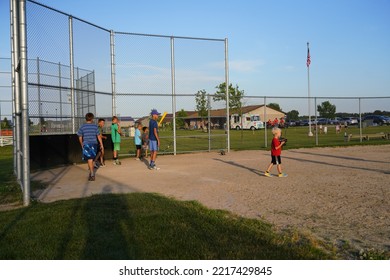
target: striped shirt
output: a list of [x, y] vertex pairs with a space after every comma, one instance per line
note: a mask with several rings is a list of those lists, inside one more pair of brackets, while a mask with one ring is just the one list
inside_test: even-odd
[[96, 144], [98, 143], [97, 138], [98, 135], [100, 135], [97, 125], [96, 125], [92, 123], [84, 123], [80, 128], [77, 133], [78, 136], [83, 138], [83, 144]]

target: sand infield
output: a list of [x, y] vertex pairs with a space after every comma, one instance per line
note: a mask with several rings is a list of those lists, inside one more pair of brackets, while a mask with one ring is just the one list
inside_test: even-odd
[[48, 184], [48, 188], [34, 194], [40, 201], [46, 202], [90, 196], [94, 194], [111, 193], [152, 192], [182, 200], [196, 200], [210, 208], [227, 210], [242, 216], [252, 218], [262, 218], [274, 224], [278, 228], [292, 227], [333, 244], [348, 244], [357, 248], [371, 248], [390, 251], [390, 144], [379, 146], [362, 146], [327, 148], [298, 149], [282, 151], [283, 170], [288, 174], [288, 178], [266, 177], [262, 174], [270, 162], [269, 151], [242, 151], [221, 155], [216, 152], [157, 157], [157, 164], [161, 169], [157, 171], [148, 170], [145, 162], [137, 161], [133, 158], [123, 159], [121, 166], [114, 166], [111, 161], [107, 161], [107, 166], [98, 170], [95, 182], [87, 182], [87, 165], [68, 166], [39, 172], [32, 174], [32, 179], [42, 181]]

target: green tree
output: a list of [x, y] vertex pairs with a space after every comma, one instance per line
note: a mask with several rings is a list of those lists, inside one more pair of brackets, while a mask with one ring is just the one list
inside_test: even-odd
[[47, 125], [47, 121], [45, 121], [44, 117], [40, 117], [40, 125], [42, 126]]
[[286, 113], [288, 121], [289, 120], [297, 120], [299, 117], [299, 111], [295, 110], [292, 110]]
[[327, 118], [331, 119], [335, 117], [336, 108], [337, 107], [329, 102], [329, 101], [325, 101], [320, 104], [322, 105], [317, 105], [317, 110], [319, 113], [320, 117]]
[[277, 103], [270, 103], [266, 106], [270, 108], [278, 111], [282, 111], [282, 110], [279, 104]]
[[204, 90], [199, 90], [195, 95], [196, 106], [196, 110], [201, 118], [202, 120], [208, 116], [208, 109], [209, 103], [207, 98], [207, 94], [205, 90], [203, 89]]
[[[237, 84], [235, 88], [230, 84], [228, 89], [229, 93], [229, 108], [232, 112], [230, 113], [237, 113], [241, 114], [242, 104], [242, 99], [244, 96], [244, 90], [239, 90], [239, 86], [238, 88]], [[216, 87], [217, 90], [213, 98], [214, 101], [226, 101], [226, 83], [222, 83]]]
[[186, 118], [188, 116], [186, 111], [183, 109], [182, 109], [176, 113], [176, 127], [179, 128], [184, 128], [185, 126], [185, 122], [184, 118]]
[[12, 128], [11, 127], [11, 126], [7, 118], [6, 117], [2, 120], [4, 121], [1, 121], [1, 128], [6, 129]]

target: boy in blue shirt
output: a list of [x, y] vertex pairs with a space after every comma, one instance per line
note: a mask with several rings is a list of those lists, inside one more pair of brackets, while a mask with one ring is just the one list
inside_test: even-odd
[[140, 123], [139, 122], [136, 126], [135, 132], [134, 141], [136, 148], [136, 160], [140, 160], [141, 156], [142, 141], [141, 134], [142, 124]]
[[159, 169], [155, 164], [158, 149], [160, 145], [160, 141], [158, 133], [158, 125], [157, 121], [158, 117], [161, 114], [155, 109], [153, 109], [151, 113], [152, 118], [150, 119], [149, 126], [149, 147], [151, 160], [150, 161], [149, 169], [159, 170]]
[[88, 165], [90, 172], [88, 180], [91, 181], [95, 181], [94, 167], [93, 163], [97, 153], [97, 145], [99, 140], [100, 148], [103, 152], [104, 150], [102, 139], [98, 127], [93, 122], [94, 117], [93, 113], [87, 113], [85, 117], [86, 119], [86, 123], [82, 125], [79, 129], [77, 133], [81, 147], [82, 147], [83, 159], [88, 161]]

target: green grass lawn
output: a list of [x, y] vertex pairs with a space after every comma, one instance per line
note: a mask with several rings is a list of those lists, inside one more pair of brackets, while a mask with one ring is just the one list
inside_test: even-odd
[[[265, 129], [253, 131], [247, 130], [242, 131], [230, 130], [230, 142], [232, 150], [250, 150], [269, 149], [272, 138], [271, 129], [267, 129], [267, 149], [264, 135]], [[197, 130], [177, 130], [177, 152], [180, 153], [198, 151], [209, 151], [209, 144], [208, 133]], [[328, 126], [328, 134], [318, 134], [318, 147], [331, 146], [364, 145], [390, 144], [390, 140], [378, 139], [374, 139], [360, 143], [360, 139], [354, 139], [349, 142], [345, 142], [344, 134], [345, 130], [343, 128], [340, 134], [336, 134], [334, 126]], [[316, 147], [316, 136], [310, 137], [308, 135], [309, 128], [307, 126], [303, 127], [299, 126], [282, 129], [283, 136], [288, 138], [288, 142], [284, 149], [311, 147]], [[223, 130], [211, 130], [211, 150], [216, 150], [225, 149], [227, 145], [226, 135]], [[169, 130], [160, 130], [161, 142], [160, 153], [173, 153], [173, 133]], [[134, 155], [135, 151], [135, 147], [133, 138], [123, 138], [121, 145], [121, 155]], [[368, 134], [373, 134], [382, 132], [386, 133], [390, 133], [390, 126], [371, 126], [363, 129], [363, 135]], [[359, 135], [359, 127], [355, 126], [350, 126], [346, 132], [348, 134]]]
[[88, 198], [63, 201], [47, 204], [36, 203], [28, 207], [10, 211], [0, 212], [0, 259], [172, 259], [327, 259], [335, 257], [334, 253], [325, 253], [315, 240], [302, 236], [295, 232], [276, 233], [271, 225], [263, 221], [241, 218], [224, 211], [210, 210], [193, 201], [181, 202], [153, 194], [136, 193], [124, 195], [98, 195]]
[[15, 178], [13, 172], [13, 150], [12, 146], [6, 146], [4, 147], [0, 147], [0, 204], [17, 203], [21, 203], [22, 195], [20, 187]]

